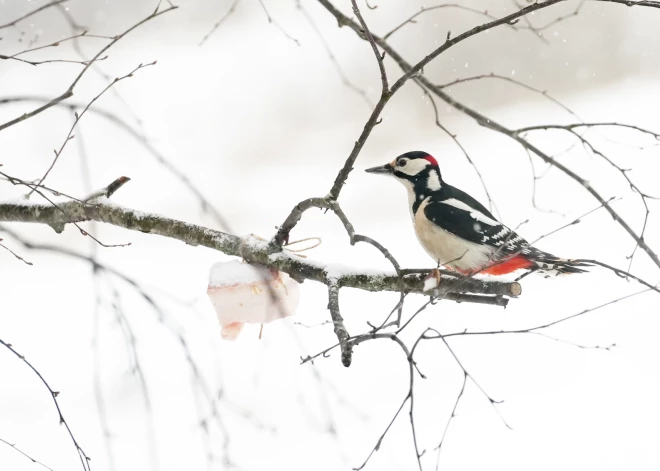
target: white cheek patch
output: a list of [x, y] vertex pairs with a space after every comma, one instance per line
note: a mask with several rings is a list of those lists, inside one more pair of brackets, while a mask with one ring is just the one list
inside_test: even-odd
[[398, 171], [412, 176], [417, 174], [424, 170], [424, 169], [431, 164], [427, 160], [423, 159], [413, 159], [407, 161], [407, 164], [403, 167], [397, 167]]

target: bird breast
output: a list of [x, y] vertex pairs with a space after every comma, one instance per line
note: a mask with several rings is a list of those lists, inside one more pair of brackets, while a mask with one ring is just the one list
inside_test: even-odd
[[441, 265], [449, 268], [466, 271], [479, 269], [487, 264], [493, 252], [492, 248], [465, 240], [445, 230], [428, 219], [423, 211], [430, 199], [426, 198], [413, 216], [413, 223], [417, 237], [423, 247], [430, 256]]

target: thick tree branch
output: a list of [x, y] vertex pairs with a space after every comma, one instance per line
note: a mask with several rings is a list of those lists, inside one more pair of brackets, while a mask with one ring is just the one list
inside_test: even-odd
[[352, 361], [352, 346], [348, 340], [350, 336], [344, 324], [339, 307], [339, 287], [337, 283], [330, 283], [328, 287], [328, 306], [334, 327], [334, 331], [340, 343], [341, 355], [341, 359], [342, 363], [345, 367], [349, 367]]
[[[311, 260], [300, 258], [285, 251], [274, 250], [271, 244], [255, 238], [242, 239], [237, 236], [177, 220], [109, 204], [102, 196], [91, 202], [72, 201], [55, 206], [51, 205], [0, 203], [0, 221], [41, 223], [49, 225], [57, 232], [62, 232], [66, 224], [93, 220], [145, 233], [155, 234], [181, 241], [193, 246], [204, 246], [232, 256], [241, 256], [249, 263], [256, 263], [283, 271], [300, 281], [307, 279], [327, 284], [336, 283], [339, 288], [348, 287], [371, 291], [387, 291], [400, 292], [402, 288], [407, 293], [419, 293], [441, 297], [459, 302], [473, 302], [505, 306], [509, 300], [501, 296], [517, 296], [522, 292], [519, 283], [488, 281], [448, 273], [443, 276], [440, 286], [431, 292], [424, 292], [424, 273], [416, 273], [400, 277], [395, 274], [384, 273], [380, 274], [364, 273], [331, 265], [325, 266]], [[461, 293], [474, 293], [469, 296]]]

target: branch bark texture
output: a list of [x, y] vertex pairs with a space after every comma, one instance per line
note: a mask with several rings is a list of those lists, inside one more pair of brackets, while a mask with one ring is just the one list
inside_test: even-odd
[[[237, 236], [186, 222], [110, 204], [104, 197], [91, 202], [73, 201], [55, 206], [47, 205], [5, 203], [0, 205], [0, 221], [48, 224], [57, 232], [62, 232], [66, 224], [93, 220], [140, 232], [159, 235], [181, 241], [192, 246], [204, 246], [232, 256], [239, 256], [249, 263], [255, 263], [286, 272], [298, 281], [313, 280], [327, 285], [336, 284], [338, 288], [348, 287], [371, 291], [401, 292], [401, 278], [395, 274], [384, 273], [378, 274], [351, 271], [331, 265], [325, 265], [297, 256], [254, 237], [243, 239]], [[460, 302], [472, 302], [505, 306], [508, 300], [501, 296], [517, 296], [521, 294], [521, 286], [517, 283], [490, 281], [464, 277], [445, 272], [439, 287], [431, 292], [423, 290], [425, 277], [423, 273], [402, 276], [405, 292], [433, 295]], [[114, 188], [112, 183], [108, 188]]]

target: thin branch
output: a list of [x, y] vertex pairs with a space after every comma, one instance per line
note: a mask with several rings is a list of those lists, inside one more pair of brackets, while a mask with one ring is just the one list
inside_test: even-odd
[[[490, 14], [489, 14], [487, 10], [482, 11], [468, 6], [452, 3], [454, 4], [445, 4], [428, 7], [423, 7], [417, 12], [412, 15], [397, 26], [384, 35], [382, 39], [386, 40], [395, 33], [408, 24], [416, 24], [416, 18], [426, 13], [436, 10], [446, 8], [453, 8], [477, 14], [493, 20], [498, 18]], [[516, 29], [516, 25], [509, 25], [512, 29]]]
[[345, 86], [355, 93], [360, 96], [370, 109], [374, 107], [373, 103], [369, 98], [365, 90], [354, 84], [347, 76], [335, 55], [333, 53], [325, 38], [322, 34], [316, 23], [308, 12], [306, 8], [303, 7], [301, 1], [297, 0], [296, 4], [297, 8], [301, 11], [304, 17], [321, 42], [337, 74], [344, 85]]
[[[644, 219], [641, 231], [639, 235], [639, 240], [644, 240], [650, 215], [650, 209], [647, 202], [648, 198], [658, 200], [660, 198], [648, 195], [639, 188], [632, 180], [628, 173], [628, 169], [624, 169], [618, 165], [610, 158], [601, 151], [595, 148], [593, 144], [583, 136], [574, 130], [579, 127], [612, 126], [617, 126], [625, 128], [631, 128], [653, 136], [658, 139], [659, 135], [651, 131], [635, 126], [626, 125], [617, 123], [581, 123], [563, 126], [552, 126], [546, 129], [560, 129], [568, 132], [578, 139], [579, 142], [587, 149], [604, 160], [621, 174], [628, 184], [631, 190], [638, 194], [644, 207], [645, 211]], [[640, 243], [637, 242], [632, 253], [629, 257], [630, 261], [628, 269], [630, 271], [636, 253]], [[530, 130], [535, 128], [526, 128]]]
[[65, 92], [61, 95], [53, 99], [47, 103], [33, 110], [0, 125], [0, 131], [30, 118], [50, 108], [71, 97], [77, 84], [92, 65], [97, 60], [112, 46], [128, 34], [143, 24], [161, 15], [169, 12], [175, 10], [178, 6], [171, 6], [163, 10], [156, 10], [150, 15], [144, 18], [121, 33], [113, 37], [112, 41], [98, 51], [96, 55], [92, 57], [84, 68], [76, 77]]
[[[539, 27], [533, 25], [528, 17], [524, 17], [528, 25], [528, 29], [537, 34], [537, 36], [543, 39], [542, 34], [543, 31], [551, 27], [555, 26], [559, 23], [568, 19], [578, 16], [586, 0], [581, 0], [574, 11], [568, 14], [562, 15], [550, 21], [544, 25]], [[514, 0], [514, 4], [519, 8], [523, 7]], [[546, 44], [549, 42], [545, 39]]]
[[[431, 339], [440, 338], [462, 371], [464, 375], [468, 377], [487, 399], [504, 424], [507, 428], [512, 429], [512, 428], [506, 421], [496, 405], [500, 404], [504, 401], [498, 401], [492, 398], [470, 373], [465, 368], [452, 348], [447, 341], [444, 335], [435, 329], [429, 327], [423, 335], [422, 339]], [[435, 334], [434, 336], [429, 336], [427, 332], [431, 332]]]
[[465, 148], [458, 139], [457, 135], [449, 131], [439, 120], [439, 112], [434, 98], [430, 93], [419, 81], [415, 80], [415, 82], [421, 89], [431, 104], [434, 112], [435, 122], [436, 126], [440, 128], [446, 135], [448, 135], [459, 148], [468, 162], [474, 169], [481, 183], [489, 203], [489, 209], [492, 213], [496, 207], [495, 203], [491, 196], [481, 172]]
[[379, 450], [384, 439], [405, 405], [409, 402], [409, 418], [411, 426], [412, 437], [418, 465], [420, 471], [422, 471], [421, 458], [422, 454], [419, 451], [414, 420], [414, 371], [415, 363], [412, 357], [412, 352], [396, 334], [380, 333], [361, 335], [352, 341], [353, 345], [357, 345], [365, 341], [377, 339], [389, 339], [395, 342], [402, 350], [408, 363], [409, 387], [406, 395], [393, 417], [362, 464], [353, 470], [358, 471], [362, 469], [366, 466], [373, 454]]
[[614, 127], [632, 129], [651, 136], [660, 141], [660, 133], [652, 131], [648, 129], [637, 126], [624, 123], [612, 122], [587, 122], [585, 123], [575, 123], [563, 125], [557, 125], [549, 124], [543, 125], [529, 126], [517, 129], [516, 131], [520, 133], [538, 130], [572, 130], [577, 128], [608, 127]]
[[234, 1], [228, 11], [216, 22], [212, 28], [203, 38], [200, 42], [198, 46], [202, 46], [209, 38], [221, 25], [235, 10], [241, 0], [234, 0]]
[[60, 4], [65, 2], [69, 0], [55, 0], [36, 9], [6, 24], [0, 25], [0, 30], [8, 27], [14, 26], [18, 23], [44, 10], [59, 4]]
[[57, 398], [60, 393], [52, 389], [51, 387], [38, 370], [21, 354], [10, 344], [1, 339], [0, 338], [0, 343], [33, 371], [48, 390], [53, 401], [58, 414], [58, 419], [60, 424], [65, 426], [69, 436], [75, 447], [84, 471], [91, 471], [90, 465], [89, 463], [90, 459], [86, 454], [75, 437], [68, 423], [64, 417]]
[[[162, 153], [156, 149], [145, 133], [139, 131], [111, 112], [97, 108], [90, 108], [88, 111], [105, 119], [115, 125], [128, 134], [134, 139], [161, 165], [183, 184], [186, 189], [197, 199], [204, 213], [210, 213], [222, 230], [231, 231], [231, 229], [228, 222], [215, 207], [211, 201], [203, 195], [198, 186], [178, 168]], [[48, 98], [37, 96], [16, 96], [14, 97], [0, 98], [0, 105], [24, 101], [49, 102]], [[69, 109], [74, 112], [85, 108], [86, 104], [67, 102], [65, 103], [59, 103], [57, 106]], [[43, 188], [48, 190], [47, 186]]]
[[[38, 186], [42, 184], [54, 167], [68, 142], [74, 138], [73, 132], [81, 119], [93, 104], [112, 87], [119, 82], [128, 78], [130, 78], [138, 71], [142, 69], [156, 64], [156, 61], [145, 64], [140, 64], [127, 74], [116, 78], [110, 83], [85, 106], [80, 113], [75, 112], [75, 119], [67, 135], [59, 149], [54, 151], [55, 157], [46, 171], [36, 184]], [[34, 191], [33, 189], [28, 196]]]
[[444, 338], [459, 336], [470, 336], [493, 335], [497, 335], [504, 334], [508, 335], [515, 334], [527, 334], [534, 333], [576, 318], [614, 304], [650, 291], [650, 289], [640, 291], [626, 295], [604, 303], [592, 308], [585, 309], [579, 312], [538, 326], [521, 329], [490, 331], [468, 331], [466, 330], [443, 335]]
[[[403, 72], [405, 73], [392, 85], [390, 91], [393, 94], [400, 88], [412, 77], [418, 75], [426, 65], [448, 49], [464, 40], [480, 33], [501, 25], [510, 24], [517, 19], [535, 11], [549, 7], [564, 0], [546, 0], [544, 3], [536, 2], [511, 14], [493, 21], [480, 25], [465, 32], [454, 38], [448, 40], [441, 46], [437, 48], [416, 64]], [[318, 0], [323, 3], [326, 0]]]
[[[88, 65], [89, 61], [83, 61], [60, 59], [53, 59], [38, 61], [32, 61], [12, 56], [0, 55], [0, 60], [14, 60], [35, 66], [44, 64], [53, 63], [67, 63], [83, 65]], [[105, 60], [109, 56], [105, 56], [96, 60], [97, 62]]]
[[581, 263], [588, 263], [600, 266], [607, 269], [611, 271], [618, 276], [622, 278], [631, 278], [635, 280], [641, 284], [656, 292], [660, 293], [660, 289], [658, 286], [660, 283], [653, 285], [638, 277], [626, 271], [619, 269], [608, 264], [591, 259], [575, 259], [576, 262]]
[[50, 471], [54, 471], [53, 469], [41, 462], [37, 460], [20, 449], [14, 444], [11, 443], [1, 438], [0, 437], [0, 442], [4, 443], [12, 448], [16, 451], [21, 454], [34, 463], [37, 464]]
[[300, 46], [300, 42], [295, 38], [288, 33], [279, 23], [272, 18], [267, 9], [263, 1], [264, 0], [258, 0], [263, 10], [267, 17], [269, 24], [273, 24], [286, 38], [294, 42], [298, 46]]
[[[548, 213], [561, 214], [562, 216], [566, 216], [557, 210], [541, 208], [537, 203], [537, 181], [544, 177], [548, 173], [547, 171], [543, 174], [539, 176], [536, 171], [532, 154], [528, 149], [524, 149], [526, 155], [528, 159], [532, 173], [532, 195], [531, 199], [533, 207], [537, 210], [543, 212]], [[553, 167], [549, 165], [548, 170]]]
[[75, 40], [82, 37], [89, 38], [112, 40], [114, 38], [110, 36], [97, 35], [93, 34], [88, 34], [88, 30], [85, 30], [80, 33], [61, 39], [45, 45], [38, 46], [33, 48], [29, 48], [9, 56], [9, 58], [14, 58], [24, 54], [48, 48], [61, 46], [60, 45], [65, 42]]
[[[570, 222], [535, 239], [530, 245], [534, 245], [541, 240], [554, 234], [566, 228], [579, 223], [587, 216], [606, 206], [602, 204], [597, 207], [583, 214], [577, 218]], [[607, 200], [606, 204], [608, 204], [615, 200], [615, 197], [613, 197]]]
[[379, 117], [386, 104], [391, 97], [391, 93], [383, 93], [373, 110], [352, 150], [343, 167], [338, 174], [332, 187], [328, 195], [328, 198], [336, 200], [351, 171], [356, 160], [366, 141], [370, 135], [374, 127], [380, 122]]
[[387, 95], [389, 86], [385, 67], [383, 57], [379, 51], [371, 33], [357, 5], [357, 0], [351, 0], [353, 11], [357, 17], [362, 27], [363, 33], [366, 37], [375, 55], [380, 72], [382, 88], [382, 93]]
[[146, 416], [147, 437], [151, 468], [153, 471], [158, 471], [158, 461], [156, 449], [156, 436], [151, 395], [137, 349], [137, 340], [133, 329], [121, 304], [121, 298], [117, 289], [113, 285], [112, 290], [113, 298], [111, 308], [122, 333], [126, 346], [128, 347], [129, 363], [130, 372], [136, 375], [139, 386], [143, 397]]
[[436, 471], [439, 471], [440, 458], [442, 449], [442, 445], [445, 443], [445, 439], [450, 425], [452, 421], [455, 417], [458, 406], [463, 396], [467, 382], [468, 378], [467, 372], [463, 371], [463, 380], [461, 388], [454, 403], [450, 416], [446, 422], [445, 427], [438, 445], [436, 448], [438, 452], [437, 460], [436, 465]]
[[455, 85], [467, 83], [474, 81], [478, 81], [486, 79], [493, 79], [505, 81], [538, 94], [546, 98], [563, 109], [574, 117], [580, 120], [580, 117], [572, 110], [560, 101], [552, 96], [545, 90], [538, 89], [514, 78], [493, 73], [491, 73], [457, 79], [456, 80], [437, 86], [441, 89], [447, 88]]
[[660, 8], [660, 2], [656, 1], [632, 0], [594, 0], [603, 3], [615, 3], [623, 5], [630, 7], [635, 6], [643, 6], [655, 8]]
[[[23, 262], [28, 265], [33, 265], [33, 263], [26, 260], [10, 249], [4, 245], [0, 243], [0, 246], [11, 254], [17, 259]], [[0, 242], [4, 241], [2, 240], [4, 239], [0, 238]]]

